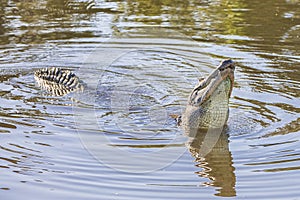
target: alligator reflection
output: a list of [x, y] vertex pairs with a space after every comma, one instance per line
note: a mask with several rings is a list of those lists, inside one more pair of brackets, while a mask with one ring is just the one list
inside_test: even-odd
[[204, 184], [220, 188], [216, 190], [219, 192], [214, 195], [218, 196], [222, 196], [227, 197], [236, 196], [235, 186], [236, 180], [232, 159], [232, 156], [228, 146], [228, 135], [225, 130], [223, 131], [217, 130], [203, 130], [199, 129], [193, 134], [188, 134], [189, 139], [187, 145], [191, 154], [195, 158], [196, 166], [203, 169], [194, 173], [200, 176], [211, 180]]

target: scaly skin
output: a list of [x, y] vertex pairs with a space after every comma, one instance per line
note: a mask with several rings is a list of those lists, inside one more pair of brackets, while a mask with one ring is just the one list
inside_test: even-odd
[[71, 92], [82, 91], [83, 91], [85, 87], [85, 83], [82, 82], [74, 73], [69, 70], [54, 67], [52, 68], [45, 68], [35, 71], [34, 76], [35, 79], [39, 86], [44, 89], [51, 93], [52, 95], [57, 96], [62, 96], [67, 94]]
[[228, 105], [230, 96], [232, 91], [234, 80], [234, 72], [235, 66], [233, 61], [229, 60], [224, 60], [208, 77], [200, 81], [195, 87], [189, 96], [187, 105], [186, 109], [181, 118], [181, 124], [186, 130], [187, 135], [191, 133], [191, 129], [198, 129], [219, 128], [224, 126], [228, 118], [229, 107]]

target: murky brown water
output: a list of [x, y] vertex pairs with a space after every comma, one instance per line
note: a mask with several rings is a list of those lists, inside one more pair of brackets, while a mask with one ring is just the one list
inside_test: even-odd
[[[15, 1], [2, 0], [0, 6], [0, 139], [0, 191], [1, 199], [161, 199], [210, 199], [218, 197], [234, 197], [240, 199], [299, 199], [300, 169], [300, 106], [299, 92], [300, 76], [300, 2], [296, 0], [286, 0], [248, 1], [244, 0], [226, 1], [120, 1], [84, 1], [48, 0]], [[230, 104], [230, 115], [226, 132], [217, 136], [218, 140], [202, 157], [199, 153], [204, 149], [199, 145], [209, 136], [200, 133], [187, 142], [183, 132], [168, 115], [182, 111], [187, 97], [198, 78], [207, 74], [223, 59], [229, 57], [237, 62], [236, 80]], [[89, 86], [85, 92], [59, 97], [50, 95], [34, 84], [33, 69], [49, 66], [60, 66], [72, 69]]]

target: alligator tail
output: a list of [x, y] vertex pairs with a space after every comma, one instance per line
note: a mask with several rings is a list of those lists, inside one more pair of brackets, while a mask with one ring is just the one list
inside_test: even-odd
[[51, 93], [52, 95], [57, 96], [62, 96], [67, 94], [71, 92], [83, 91], [86, 86], [86, 84], [82, 81], [72, 72], [70, 70], [58, 68], [57, 67], [53, 67], [51, 68], [45, 68], [35, 71], [34, 76], [35, 79], [39, 86], [43, 89]]

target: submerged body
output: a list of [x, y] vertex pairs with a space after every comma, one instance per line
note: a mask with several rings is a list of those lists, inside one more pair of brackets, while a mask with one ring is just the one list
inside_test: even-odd
[[[199, 129], [218, 128], [223, 127], [227, 120], [228, 116], [228, 108], [229, 98], [231, 94], [234, 80], [234, 68], [235, 70], [234, 62], [230, 60], [226, 60], [220, 63], [218, 68], [211, 73], [207, 78], [201, 80], [192, 91], [188, 99], [186, 109], [181, 118], [181, 124], [186, 128], [186, 132], [190, 133], [192, 129]], [[39, 86], [56, 96], [61, 96], [71, 92], [75, 92], [82, 91], [86, 88], [86, 84], [82, 81], [72, 72], [68, 70], [52, 67], [54, 68], [46, 68], [37, 70], [34, 74], [34, 76]]]

